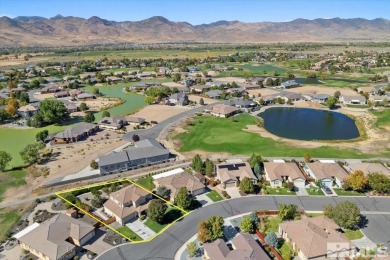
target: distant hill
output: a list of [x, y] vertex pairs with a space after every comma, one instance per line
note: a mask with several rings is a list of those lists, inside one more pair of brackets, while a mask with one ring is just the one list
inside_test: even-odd
[[363, 18], [345, 19], [336, 18], [330, 19], [317, 19], [313, 20], [299, 19], [288, 22], [266, 22], [246, 23], [238, 21], [218, 21], [213, 23], [194, 26], [186, 22], [173, 22], [161, 16], [157, 16], [139, 21], [130, 21], [120, 22], [110, 21], [94, 16], [88, 19], [76, 17], [65, 17], [58, 15], [49, 19], [35, 16], [29, 17], [24, 16], [11, 19], [4, 16], [0, 18], [0, 46], [30, 46], [34, 45], [47, 46], [81, 45], [126, 42], [146, 43], [163, 42], [203, 42], [236, 43], [289, 42], [322, 42], [363, 41], [390, 41], [390, 20], [380, 18], [372, 20], [362, 19]]

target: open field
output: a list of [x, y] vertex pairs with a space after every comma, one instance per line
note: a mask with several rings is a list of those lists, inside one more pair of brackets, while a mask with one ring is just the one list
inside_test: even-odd
[[378, 117], [377, 121], [375, 123], [376, 126], [380, 128], [382, 128], [389, 129], [390, 123], [390, 109], [386, 109], [388, 110], [376, 111], [372, 111], [372, 115], [373, 114]]
[[197, 152], [201, 151], [212, 152], [225, 152], [231, 154], [247, 154], [258, 153], [264, 156], [284, 156], [299, 157], [306, 153], [310, 153], [313, 157], [332, 158], [369, 158], [377, 156], [389, 156], [389, 150], [376, 154], [366, 154], [361, 152], [355, 148], [347, 148], [343, 149], [334, 144], [318, 143], [318, 147], [308, 148], [289, 145], [282, 141], [276, 141], [270, 138], [263, 137], [255, 133], [247, 132], [243, 130], [249, 125], [255, 125], [255, 118], [251, 115], [236, 115], [235, 120], [211, 117], [207, 116], [197, 117], [193, 118], [194, 126], [185, 126], [186, 131], [188, 132], [177, 134], [176, 139], [180, 140], [180, 152]]
[[7, 209], [1, 209], [0, 212], [0, 242], [5, 238], [8, 231], [12, 226], [15, 223], [20, 219], [20, 215], [17, 210], [12, 210], [5, 208]]
[[178, 114], [187, 110], [188, 110], [188, 108], [180, 106], [175, 106], [161, 105], [158, 104], [154, 105], [150, 105], [143, 108], [138, 111], [132, 115], [132, 116], [144, 118], [147, 121], [155, 121], [160, 122], [168, 118]]
[[13, 171], [4, 172], [0, 172], [0, 201], [4, 200], [3, 199], [3, 196], [6, 190], [13, 187], [18, 187], [27, 184], [25, 180], [26, 172], [23, 170], [11, 170]]

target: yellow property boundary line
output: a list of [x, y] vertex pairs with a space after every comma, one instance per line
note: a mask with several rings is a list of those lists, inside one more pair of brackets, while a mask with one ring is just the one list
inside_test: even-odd
[[[102, 225], [113, 231], [133, 243], [146, 243], [151, 241], [166, 231], [170, 227], [180, 220], [187, 216], [187, 215], [191, 213], [173, 204], [172, 202], [168, 201], [142, 186], [129, 179], [125, 178], [119, 180], [113, 181], [109, 181], [91, 185], [89, 185], [77, 188], [70, 189], [55, 193], [55, 195], [67, 203], [71, 205], [77, 209], [98, 222]], [[131, 239], [115, 229], [103, 222], [92, 214], [78, 207], [74, 204], [62, 196], [63, 194], [70, 193], [74, 191], [78, 191], [107, 185], [110, 184], [121, 183], [123, 182], [128, 182], [140, 188], [158, 198], [166, 203], [171, 206], [179, 210], [184, 214], [179, 218], [167, 225], [152, 237], [146, 240], [139, 241], [135, 241]]]

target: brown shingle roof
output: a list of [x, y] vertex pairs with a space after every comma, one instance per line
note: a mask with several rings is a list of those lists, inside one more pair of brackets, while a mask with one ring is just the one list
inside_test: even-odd
[[159, 178], [154, 181], [163, 186], [171, 190], [171, 198], [175, 198], [176, 194], [181, 187], [185, 187], [191, 194], [193, 190], [194, 191], [201, 189], [205, 187], [205, 185], [203, 184], [197, 179], [192, 175], [185, 172], [181, 172], [183, 173], [175, 174], [170, 176]]
[[212, 107], [212, 111], [213, 113], [227, 115], [233, 113], [237, 111], [239, 111], [240, 110], [235, 107], [222, 104], [218, 104]]
[[271, 181], [276, 180], [283, 180], [282, 176], [287, 176], [293, 180], [301, 178], [301, 179], [305, 179], [302, 173], [298, 167], [295, 163], [286, 163], [268, 162], [264, 162], [264, 167]]
[[222, 183], [232, 180], [236, 181], [239, 177], [241, 181], [244, 177], [247, 177], [251, 179], [257, 179], [253, 173], [251, 168], [248, 162], [243, 162], [239, 163], [226, 163], [217, 165], [217, 172], [220, 179]]
[[279, 225], [281, 229], [285, 232], [292, 241], [302, 252], [307, 258], [326, 256], [327, 252], [327, 243], [349, 243], [349, 241], [342, 233], [338, 231], [341, 228], [331, 220], [323, 215], [319, 217], [305, 219], [294, 221], [286, 222]]
[[390, 170], [386, 168], [386, 167], [379, 163], [349, 163], [348, 166], [352, 169], [350, 170], [355, 171], [359, 170], [366, 174], [377, 172], [380, 172], [386, 175], [390, 176]]
[[346, 172], [339, 164], [335, 163], [322, 163], [318, 161], [317, 161], [313, 163], [307, 163], [307, 165], [314, 174], [318, 180], [327, 179], [332, 179], [332, 177], [336, 177], [337, 179], [341, 181], [345, 179], [348, 175]]

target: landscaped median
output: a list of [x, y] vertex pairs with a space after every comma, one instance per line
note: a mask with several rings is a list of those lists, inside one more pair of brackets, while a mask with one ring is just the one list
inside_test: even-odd
[[[64, 191], [55, 194], [64, 201], [69, 209], [73, 207], [100, 225], [108, 229], [113, 231], [129, 241], [134, 243], [149, 242], [167, 229], [177, 221], [186, 216], [188, 212], [181, 208], [155, 194], [150, 190], [139, 184], [129, 179], [123, 179], [115, 181], [111, 181]], [[116, 214], [110, 211], [110, 200], [116, 201], [110, 194], [118, 194], [123, 190], [123, 194], [128, 194], [134, 191], [140, 196], [140, 201], [148, 198], [148, 202], [133, 202], [138, 206], [130, 205], [129, 206], [121, 205], [124, 207], [142, 208], [143, 211], [138, 212], [138, 216], [133, 217], [129, 224], [129, 218], [118, 219]], [[145, 213], [153, 203], [164, 210], [158, 220], [150, 219], [148, 214]], [[132, 230], [134, 220], [140, 223], [150, 229], [150, 235], [146, 237], [140, 232], [139, 228]], [[150, 183], [147, 179], [145, 183], [140, 182], [146, 186]]]

